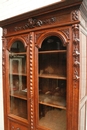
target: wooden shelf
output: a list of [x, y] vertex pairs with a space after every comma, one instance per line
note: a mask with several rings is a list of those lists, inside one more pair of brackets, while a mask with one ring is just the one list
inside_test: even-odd
[[40, 101], [39, 104], [40, 104], [52, 107], [59, 108], [66, 110], [66, 107], [62, 106], [60, 106], [53, 104], [47, 103]]
[[37, 52], [40, 54], [51, 53], [66, 53], [68, 51], [64, 50], [54, 50], [50, 51], [41, 51]]
[[39, 77], [43, 78], [47, 78], [58, 79], [62, 79], [66, 80], [66, 77], [61, 75], [61, 76], [49, 74], [48, 75], [46, 74], [39, 74]]
[[9, 55], [14, 55], [12, 56], [16, 55], [14, 56], [26, 55], [28, 53], [24, 52], [10, 52]]
[[11, 97], [19, 98], [20, 99], [27, 100], [27, 93], [21, 92], [14, 92], [14, 94], [10, 94]]
[[24, 73], [10, 73], [10, 75], [14, 75], [21, 76], [28, 76]]

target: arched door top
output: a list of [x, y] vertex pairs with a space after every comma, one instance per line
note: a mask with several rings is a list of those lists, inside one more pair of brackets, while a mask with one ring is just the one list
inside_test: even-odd
[[36, 46], [39, 48], [41, 48], [42, 43], [47, 37], [54, 36], [58, 37], [60, 39], [64, 46], [66, 46], [69, 42], [66, 36], [60, 31], [50, 31], [45, 33], [44, 33], [41, 35], [40, 36], [37, 40], [36, 42]]
[[9, 42], [7, 48], [9, 50], [9, 52], [12, 46], [15, 42], [19, 42], [23, 44], [24, 48], [26, 49], [27, 44], [26, 43], [24, 39], [20, 37], [14, 37], [16, 38], [12, 38]]

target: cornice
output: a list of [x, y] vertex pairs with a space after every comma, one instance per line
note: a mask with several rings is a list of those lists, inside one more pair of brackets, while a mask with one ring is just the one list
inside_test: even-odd
[[77, 0], [69, 1], [71, 0], [66, 0], [62, 2], [58, 2], [54, 4], [41, 8], [31, 11], [18, 15], [14, 17], [13, 17], [0, 21], [0, 27], [2, 27], [2, 28], [7, 25], [17, 22], [27, 19], [31, 18], [32, 17], [38, 16], [49, 13], [55, 11], [61, 10], [73, 7], [78, 6], [78, 8], [79, 8], [82, 2], [82, 0]]

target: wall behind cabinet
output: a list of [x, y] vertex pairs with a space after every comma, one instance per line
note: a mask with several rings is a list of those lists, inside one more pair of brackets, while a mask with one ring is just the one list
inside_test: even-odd
[[6, 19], [20, 14], [30, 11], [36, 9], [40, 8], [44, 6], [46, 6], [53, 3], [60, 1], [62, 0], [0, 0], [0, 20]]
[[3, 114], [3, 96], [2, 83], [2, 37], [1, 39], [2, 33], [2, 29], [0, 27], [0, 130], [4, 130], [4, 121], [3, 117], [4, 119]]
[[79, 93], [80, 99], [80, 108], [79, 106], [80, 111], [79, 116], [81, 117], [79, 122], [80, 124], [80, 129], [78, 130], [87, 130], [87, 128], [83, 127], [85, 126], [86, 123], [87, 125], [87, 116], [86, 118], [87, 112], [87, 33], [83, 27], [79, 28], [81, 29], [80, 38], [80, 44], [81, 42], [80, 47], [80, 51], [81, 49], [80, 54], [80, 95]]

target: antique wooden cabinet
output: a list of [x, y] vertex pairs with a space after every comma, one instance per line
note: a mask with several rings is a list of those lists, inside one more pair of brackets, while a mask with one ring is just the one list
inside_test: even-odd
[[0, 25], [3, 29], [3, 35], [2, 39], [3, 47], [2, 49], [3, 53], [3, 65], [3, 82], [4, 114], [5, 130], [87, 130], [87, 73], [87, 37], [87, 0], [75, 0], [71, 1], [67, 0], [61, 0], [61, 2], [33, 11], [8, 19], [0, 21]]

